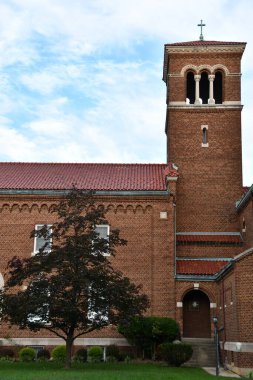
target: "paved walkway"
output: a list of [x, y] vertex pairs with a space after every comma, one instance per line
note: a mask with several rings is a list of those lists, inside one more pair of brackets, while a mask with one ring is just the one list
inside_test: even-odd
[[[219, 368], [219, 375], [222, 376], [227, 377], [240, 378], [240, 376], [230, 371], [226, 370], [222, 369], [224, 368]], [[215, 376], [216, 374], [216, 368], [214, 367], [203, 367], [204, 370], [210, 374]]]

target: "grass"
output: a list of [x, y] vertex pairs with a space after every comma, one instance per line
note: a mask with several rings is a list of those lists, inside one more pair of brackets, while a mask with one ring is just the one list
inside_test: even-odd
[[[0, 364], [0, 380], [98, 380], [182, 380], [215, 380], [215, 377], [208, 374], [203, 369], [193, 368], [171, 368], [157, 364], [147, 364], [105, 363], [93, 364], [89, 363], [83, 364], [74, 364], [70, 370], [65, 370], [62, 365], [52, 362], [28, 363], [12, 362], [14, 363], [2, 361]], [[219, 379], [226, 379], [223, 377], [219, 377]]]

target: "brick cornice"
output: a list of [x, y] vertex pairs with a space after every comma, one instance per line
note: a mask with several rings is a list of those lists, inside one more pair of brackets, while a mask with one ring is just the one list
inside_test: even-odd
[[166, 51], [170, 54], [173, 53], [181, 53], [185, 54], [185, 53], [189, 54], [196, 53], [214, 53], [212, 52], [219, 53], [243, 53], [245, 49], [246, 44], [242, 43], [240, 43], [236, 45], [210, 45], [188, 46], [165, 46]]

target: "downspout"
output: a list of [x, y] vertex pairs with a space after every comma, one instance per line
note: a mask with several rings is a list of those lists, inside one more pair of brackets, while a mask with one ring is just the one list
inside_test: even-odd
[[222, 311], [223, 328], [222, 330], [223, 334], [222, 351], [223, 351], [222, 353], [223, 365], [225, 369], [227, 366], [227, 357], [225, 352], [226, 334], [226, 321], [225, 310], [226, 312], [225, 304], [225, 300], [224, 283], [224, 278], [221, 279], [222, 295]]
[[176, 277], [177, 270], [176, 265], [177, 265], [176, 262], [177, 257], [176, 244], [176, 203], [174, 193], [173, 196], [173, 201], [174, 217], [174, 276]]
[[175, 193], [170, 191], [170, 190], [168, 187], [169, 194], [172, 198], [173, 214], [173, 221], [174, 239], [174, 243], [173, 247], [174, 253], [174, 277], [176, 277], [177, 270], [176, 269], [176, 235], [176, 202]]
[[[224, 280], [222, 277], [222, 301], [223, 315], [223, 319], [224, 335], [224, 344], [225, 346], [226, 338], [226, 324], [225, 311], [224, 298], [225, 300], [224, 291]], [[224, 346], [223, 349], [224, 351]]]
[[[176, 259], [177, 255], [176, 246], [176, 202], [175, 195], [174, 193], [170, 193], [170, 194], [172, 197], [173, 216], [173, 220], [174, 238], [174, 243], [173, 247], [174, 251], [174, 280], [175, 282], [177, 271], [177, 264]], [[174, 296], [174, 305], [176, 305], [176, 289], [175, 287]], [[176, 307], [174, 313], [174, 317], [176, 320], [177, 316]], [[176, 287], [176, 284], [173, 285]]]

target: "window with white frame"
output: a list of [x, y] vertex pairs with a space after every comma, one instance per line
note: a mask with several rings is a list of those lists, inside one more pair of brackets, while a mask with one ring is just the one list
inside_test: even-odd
[[[88, 289], [88, 295], [89, 293], [88, 302], [88, 311], [87, 316], [91, 323], [98, 322], [108, 322], [108, 305], [104, 303], [105, 298], [102, 293], [102, 291], [98, 289], [94, 286], [90, 285]], [[103, 305], [103, 307], [100, 306]], [[99, 308], [98, 306], [99, 303]]]
[[[29, 285], [32, 292], [34, 292], [34, 294], [40, 294], [40, 298], [39, 303], [36, 308], [36, 306], [35, 306], [33, 311], [28, 314], [27, 318], [28, 322], [36, 324], [47, 325], [52, 324], [48, 321], [49, 317], [50, 308], [49, 304], [50, 298], [50, 292], [48, 287], [47, 286], [44, 290], [42, 295], [40, 290], [41, 289], [37, 287], [37, 282], [35, 281]], [[42, 299], [43, 297], [43, 303], [42, 301], [41, 303]], [[26, 289], [24, 290], [27, 290], [27, 286]]]
[[0, 272], [0, 288], [1, 290], [4, 286], [4, 279], [2, 274]]
[[[109, 230], [109, 225], [105, 225], [105, 224], [103, 225], [96, 225], [95, 230], [98, 233], [99, 237], [104, 239], [108, 241], [109, 244], [109, 234], [110, 228]], [[109, 254], [108, 253], [104, 253], [105, 256], [109, 256]]]
[[[48, 251], [49, 252], [51, 248], [51, 242], [52, 242], [50, 238], [46, 238], [42, 236], [35, 236], [34, 239], [34, 244], [33, 255], [37, 254], [41, 248], [45, 246], [45, 244], [47, 244], [46, 251]], [[35, 231], [38, 231], [42, 229], [45, 225], [43, 224], [38, 224], [36, 225], [35, 226]], [[52, 230], [51, 225], [46, 225], [48, 229], [49, 234], [51, 234]]]

